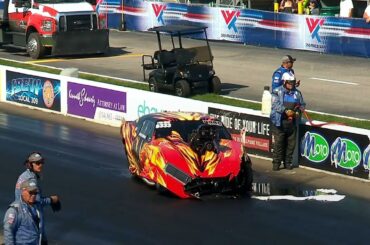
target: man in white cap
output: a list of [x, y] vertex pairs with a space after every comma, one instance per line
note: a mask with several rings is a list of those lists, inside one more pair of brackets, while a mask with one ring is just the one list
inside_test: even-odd
[[[286, 55], [282, 57], [282, 63], [280, 67], [276, 70], [274, 72], [272, 76], [272, 84], [271, 88], [272, 92], [274, 89], [283, 85], [282, 75], [286, 72], [290, 72], [294, 74], [293, 65], [296, 60], [296, 59], [289, 55]], [[301, 81], [297, 81], [296, 83], [296, 87], [298, 87], [300, 82]]]
[[21, 244], [36, 245], [42, 244], [43, 245], [48, 243], [43, 238], [43, 226], [44, 218], [41, 203], [37, 201], [36, 197], [39, 191], [37, 184], [34, 180], [26, 180], [20, 185], [21, 197], [10, 205], [4, 217], [4, 224], [3, 228], [4, 234], [4, 241], [5, 245]]
[[273, 171], [278, 171], [282, 162], [283, 162], [287, 170], [291, 170], [292, 168], [293, 153], [296, 145], [296, 133], [298, 124], [301, 117], [301, 111], [305, 109], [305, 103], [302, 95], [300, 91], [296, 89], [296, 82], [294, 73], [290, 72], [286, 72], [282, 75], [283, 85], [277, 88], [272, 91], [272, 103], [271, 114], [270, 114], [273, 144]]

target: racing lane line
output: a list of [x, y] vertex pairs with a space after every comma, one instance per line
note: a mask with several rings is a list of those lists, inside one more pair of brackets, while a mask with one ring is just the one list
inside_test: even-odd
[[344, 81], [334, 80], [329, 79], [319, 78], [312, 77], [308, 79], [314, 80], [327, 81], [327, 82], [338, 83], [343, 84], [352, 85], [356, 86], [360, 84], [356, 83]]
[[117, 56], [99, 57], [83, 58], [70, 58], [64, 59], [66, 58], [56, 59], [48, 59], [36, 60], [26, 61], [25, 63], [31, 64], [44, 63], [49, 63], [62, 61], [75, 60], [87, 60], [96, 59], [113, 58], [125, 58], [138, 57], [142, 57], [143, 54], [127, 54], [123, 55]]

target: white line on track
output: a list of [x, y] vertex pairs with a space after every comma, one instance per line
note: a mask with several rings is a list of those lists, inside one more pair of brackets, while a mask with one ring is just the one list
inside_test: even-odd
[[334, 83], [338, 83], [343, 84], [352, 85], [356, 86], [360, 84], [351, 82], [343, 81], [335, 80], [320, 78], [312, 77], [309, 79], [316, 80], [325, 81]]

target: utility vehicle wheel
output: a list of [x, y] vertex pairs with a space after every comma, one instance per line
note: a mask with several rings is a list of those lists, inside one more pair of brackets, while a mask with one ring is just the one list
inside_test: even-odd
[[176, 82], [175, 87], [175, 93], [177, 96], [184, 97], [188, 97], [190, 94], [190, 88], [189, 83], [185, 80], [180, 80]]
[[212, 78], [209, 83], [209, 92], [212, 93], [219, 94], [221, 91], [221, 83], [220, 79], [216, 76], [212, 77]]
[[154, 76], [150, 77], [148, 82], [149, 84], [149, 91], [154, 92], [158, 92], [158, 86], [156, 81], [154, 77], [152, 77]]
[[27, 41], [27, 52], [33, 60], [34, 59], [38, 59], [43, 57], [45, 53], [45, 47], [41, 45], [41, 40], [40, 35], [36, 32], [34, 32], [30, 34]]

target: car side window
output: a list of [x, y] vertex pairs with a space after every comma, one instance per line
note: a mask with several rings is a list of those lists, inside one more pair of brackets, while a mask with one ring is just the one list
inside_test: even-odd
[[145, 140], [149, 141], [153, 138], [152, 137], [154, 130], [155, 126], [154, 122], [147, 120], [145, 121], [144, 121], [139, 133], [139, 137], [143, 138]]

